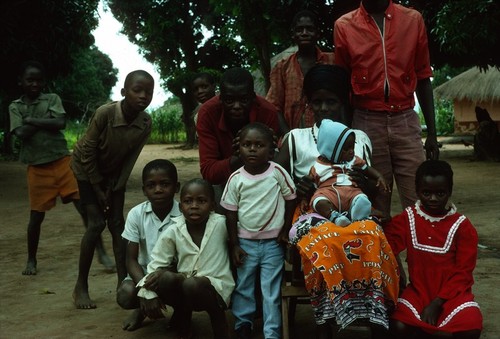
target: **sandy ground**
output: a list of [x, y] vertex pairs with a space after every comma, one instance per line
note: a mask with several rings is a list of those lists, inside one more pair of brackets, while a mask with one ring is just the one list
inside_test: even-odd
[[[83, 232], [83, 226], [73, 206], [60, 204], [47, 214], [43, 224], [38, 256], [38, 276], [21, 276], [26, 258], [26, 227], [29, 215], [29, 209], [25, 176], [25, 166], [17, 162], [0, 162], [0, 271], [1, 277], [0, 300], [0, 338], [172, 338], [174, 333], [166, 328], [171, 311], [165, 319], [154, 322], [146, 320], [143, 328], [133, 332], [124, 332], [120, 325], [130, 312], [120, 309], [115, 300], [116, 274], [108, 273], [95, 259], [90, 274], [90, 294], [99, 307], [93, 310], [76, 310], [72, 302], [71, 293], [76, 279], [79, 245]], [[468, 216], [476, 227], [480, 238], [479, 256], [475, 273], [476, 282], [473, 289], [484, 315], [484, 328], [482, 339], [500, 338], [500, 297], [498, 290], [500, 271], [499, 233], [500, 185], [499, 163], [471, 162], [472, 149], [464, 146], [444, 144], [441, 157], [451, 163], [455, 173], [455, 183], [453, 199], [462, 213]], [[142, 153], [129, 182], [124, 213], [143, 200], [140, 181], [140, 172], [146, 162], [156, 158], [168, 158], [178, 166], [181, 184], [191, 178], [199, 176], [198, 150], [182, 150], [171, 145], [147, 145]], [[309, 305], [299, 305], [292, 334], [296, 338], [310, 337], [314, 327]], [[207, 315], [203, 313], [196, 313], [193, 318], [193, 329], [197, 338], [211, 338], [211, 331]], [[367, 328], [355, 327], [339, 333], [338, 338], [369, 338]], [[105, 247], [112, 253], [109, 232], [104, 232]], [[259, 321], [253, 338], [261, 338]], [[399, 212], [398, 205], [393, 204], [393, 213]], [[232, 321], [229, 311], [228, 318]]]

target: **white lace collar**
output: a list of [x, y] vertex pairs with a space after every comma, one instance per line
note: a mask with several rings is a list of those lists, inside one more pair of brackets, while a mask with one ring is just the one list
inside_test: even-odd
[[457, 210], [456, 206], [452, 203], [451, 204], [448, 213], [443, 216], [437, 217], [432, 216], [428, 214], [421, 209], [421, 202], [419, 199], [415, 204], [415, 209], [418, 215], [427, 220], [430, 222], [438, 222], [445, 219], [446, 218], [451, 215], [455, 214]]

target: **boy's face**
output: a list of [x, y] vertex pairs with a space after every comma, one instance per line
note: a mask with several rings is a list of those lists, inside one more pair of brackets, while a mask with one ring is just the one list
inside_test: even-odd
[[224, 108], [224, 115], [227, 123], [231, 125], [242, 126], [248, 123], [250, 110], [255, 99], [255, 93], [253, 89], [246, 85], [241, 85], [221, 84], [221, 92], [220, 99]]
[[354, 156], [355, 137], [354, 133], [351, 133], [347, 138], [344, 144], [341, 152], [339, 158], [339, 162], [348, 162], [352, 160]]
[[130, 80], [121, 91], [122, 96], [124, 96], [124, 102], [126, 106], [128, 113], [137, 113], [144, 110], [148, 107], [152, 100], [154, 89], [154, 80], [149, 77], [139, 74], [135, 74]]
[[180, 209], [189, 225], [200, 225], [206, 223], [211, 212], [215, 207], [215, 203], [209, 189], [204, 185], [196, 183], [191, 183], [188, 187], [184, 188], [181, 194]]
[[20, 79], [19, 84], [22, 88], [26, 96], [32, 99], [37, 98], [40, 94], [45, 84], [43, 74], [41, 70], [35, 67], [28, 67]]
[[204, 103], [205, 102], [214, 96], [215, 96], [215, 85], [211, 83], [204, 78], [200, 77], [193, 80], [193, 91], [197, 101], [200, 103]]
[[244, 166], [247, 171], [252, 174], [258, 174], [263, 172], [267, 169], [269, 160], [271, 159], [274, 151], [271, 143], [261, 131], [254, 129], [249, 129], [240, 137], [239, 150], [240, 155], [244, 163]]
[[430, 213], [432, 215], [443, 215], [447, 213], [446, 207], [448, 200], [451, 195], [447, 178], [441, 175], [435, 176], [427, 176], [422, 177], [417, 186], [416, 192], [426, 212]]
[[172, 205], [175, 194], [179, 191], [179, 182], [172, 179], [168, 172], [163, 169], [152, 169], [146, 176], [144, 180], [142, 189], [144, 194], [151, 203], [153, 210], [165, 209], [167, 207]]
[[318, 37], [318, 30], [314, 23], [312, 19], [308, 17], [302, 17], [298, 19], [296, 24], [292, 30], [292, 36], [293, 40], [299, 47], [303, 46], [307, 46], [316, 45]]

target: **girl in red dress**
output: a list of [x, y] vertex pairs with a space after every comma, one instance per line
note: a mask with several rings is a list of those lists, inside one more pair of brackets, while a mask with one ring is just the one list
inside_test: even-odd
[[447, 205], [452, 192], [453, 182], [453, 172], [448, 162], [437, 160], [427, 160], [420, 165], [416, 173], [416, 192], [419, 199], [416, 204], [395, 217], [384, 227], [384, 231], [395, 255], [406, 249], [410, 283], [401, 293], [396, 309], [391, 318], [391, 329], [397, 338], [408, 338], [417, 331], [421, 334], [442, 332], [449, 333], [458, 338], [479, 338], [482, 330], [482, 316], [471, 290], [473, 283], [473, 271], [476, 265], [478, 238], [475, 228], [466, 217], [456, 212], [456, 208], [454, 204]]

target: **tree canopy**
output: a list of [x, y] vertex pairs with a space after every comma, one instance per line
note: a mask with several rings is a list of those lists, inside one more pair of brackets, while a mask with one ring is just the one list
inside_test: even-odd
[[21, 94], [17, 79], [20, 65], [27, 60], [36, 60], [42, 63], [46, 71], [49, 89], [57, 92], [62, 98], [64, 103], [77, 103], [87, 100], [103, 102], [108, 99], [112, 88], [116, 82], [117, 70], [113, 68], [110, 58], [101, 52], [94, 45], [94, 38], [91, 33], [98, 25], [97, 7], [100, 0], [68, 0], [64, 1], [50, 0], [13, 0], [0, 2], [0, 17], [2, 24], [0, 63], [2, 70], [0, 81], [0, 123], [8, 131], [8, 106], [10, 102]]
[[[184, 112], [184, 122], [192, 128], [190, 113], [194, 106], [189, 87], [189, 75], [201, 68], [210, 68], [220, 71], [227, 67], [238, 65], [260, 70], [267, 82], [270, 69], [270, 58], [291, 44], [290, 24], [295, 13], [306, 8], [315, 11], [323, 24], [320, 44], [325, 51], [333, 48], [332, 35], [333, 23], [338, 17], [359, 6], [359, 0], [308, 0], [304, 1], [286, 0], [275, 1], [253, 0], [204, 0], [191, 2], [170, 0], [106, 0], [112, 12], [123, 25], [123, 30], [130, 40], [140, 47], [146, 59], [158, 66], [167, 89], [180, 98]], [[473, 2], [466, 0], [405, 0], [395, 1], [422, 11], [428, 29], [431, 60], [436, 69], [448, 64], [457, 67], [500, 65], [499, 55], [492, 46], [498, 46], [499, 6], [497, 2], [489, 0], [478, 0]]]

